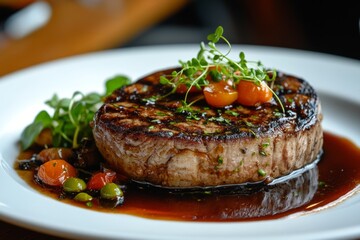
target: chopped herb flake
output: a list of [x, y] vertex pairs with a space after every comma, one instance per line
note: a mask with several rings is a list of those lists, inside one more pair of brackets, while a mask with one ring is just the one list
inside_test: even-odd
[[207, 120], [209, 121], [213, 121], [223, 123], [230, 123], [230, 120], [225, 118], [221, 116], [217, 117], [212, 117]]
[[262, 177], [266, 176], [266, 172], [262, 169], [258, 169], [258, 172], [259, 176], [263, 176]]
[[226, 110], [225, 113], [233, 116], [239, 116], [239, 113], [235, 112], [236, 111]]

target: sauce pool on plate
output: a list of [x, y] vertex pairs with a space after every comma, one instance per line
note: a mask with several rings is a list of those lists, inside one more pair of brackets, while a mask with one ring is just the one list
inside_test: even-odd
[[[325, 132], [324, 139], [323, 154], [318, 164], [297, 176], [269, 186], [257, 184], [240, 188], [238, 187], [188, 192], [162, 189], [141, 184], [133, 183], [125, 184], [125, 199], [123, 204], [114, 208], [106, 208], [95, 202], [91, 207], [82, 203], [78, 203], [71, 199], [61, 198], [60, 201], [86, 208], [90, 210], [128, 214], [153, 219], [189, 221], [223, 222], [228, 221], [247, 221], [276, 219], [297, 214], [304, 214], [323, 209], [342, 201], [344, 196], [351, 196], [359, 191], [360, 177], [360, 148], [347, 139]], [[35, 183], [33, 171], [18, 170], [19, 175], [32, 187], [42, 193], [59, 200], [59, 194]]]

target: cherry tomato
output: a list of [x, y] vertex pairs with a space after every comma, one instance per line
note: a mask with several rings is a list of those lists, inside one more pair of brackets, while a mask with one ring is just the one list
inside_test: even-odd
[[54, 159], [56, 160], [51, 160], [46, 162], [40, 166], [37, 174], [40, 180], [46, 184], [52, 186], [62, 186], [63, 182], [67, 179], [71, 177], [76, 177], [77, 173], [76, 169], [70, 164], [64, 160], [58, 159]]
[[99, 190], [108, 183], [109, 183], [113, 182], [116, 178], [116, 173], [112, 171], [107, 171], [103, 172], [99, 172], [94, 174], [89, 181], [87, 185], [88, 189], [93, 190]]
[[241, 104], [247, 106], [254, 106], [267, 102], [271, 100], [273, 95], [266, 83], [263, 82], [262, 81], [260, 85], [256, 85], [255, 83], [248, 81], [243, 80], [238, 83], [237, 88], [238, 93], [238, 97], [237, 101]]
[[231, 104], [237, 100], [238, 96], [238, 92], [231, 85], [224, 81], [221, 81], [217, 82], [212, 82], [207, 85], [203, 90], [204, 96], [207, 103], [212, 106], [215, 107], [219, 108], [224, 107]]

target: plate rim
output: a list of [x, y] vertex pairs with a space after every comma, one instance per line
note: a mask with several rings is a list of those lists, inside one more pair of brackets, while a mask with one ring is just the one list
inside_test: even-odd
[[[47, 63], [40, 64], [2, 77], [0, 79], [0, 93], [1, 91], [1, 86], [5, 85], [16, 80], [13, 79], [23, 78], [24, 75], [29, 74], [33, 74], [46, 68], [52, 68], [60, 64], [67, 63], [67, 64], [82, 60], [89, 58], [105, 57], [109, 55], [123, 54], [127, 52], [127, 54], [133, 53], [138, 51], [142, 51], [145, 49], [149, 51], [154, 51], [154, 46], [146, 46], [142, 47], [137, 47], [103, 51], [75, 56], [52, 61]], [[302, 57], [307, 57], [316, 56], [322, 58], [329, 58], [329, 57], [335, 61], [340, 61], [344, 64], [349, 63], [360, 66], [360, 61], [357, 62], [352, 59], [321, 53], [316, 53], [308, 51], [273, 47], [246, 45], [234, 45], [235, 47], [239, 47], [247, 49], [256, 49], [270, 51], [282, 52], [282, 54], [289, 51], [293, 54], [302, 54]], [[63, 231], [47, 226], [49, 228], [44, 229], [37, 225], [33, 226], [27, 221], [22, 221], [12, 215], [6, 215], [2, 209], [1, 204], [2, 204], [0, 196], [0, 219], [15, 225], [48, 234], [64, 237], [74, 237], [74, 232]], [[356, 228], [352, 228], [348, 230], [349, 237], [355, 236], [360, 234], [360, 226]], [[163, 45], [155, 47], [155, 49], [179, 48], [180, 45]], [[191, 44], [182, 44], [180, 48], [193, 48], [199, 45]], [[75, 237], [91, 237], [85, 233], [75, 232]], [[2, 157], [0, 151], [0, 164], [6, 162]], [[133, 236], [124, 236], [131, 238], [136, 238], [140, 237], [135, 235]], [[109, 235], [108, 237], [125, 237], [123, 236]], [[4, 167], [5, 166], [0, 166], [0, 173], [2, 172]], [[203, 223], [194, 223], [199, 226]], [[3, 134], [0, 130], [0, 137]], [[324, 236], [323, 234], [317, 237]], [[360, 102], [354, 101], [358, 104]], [[151, 240], [151, 236], [146, 236], [150, 238]], [[275, 237], [278, 239], [279, 235]], [[243, 223], [239, 224], [248, 225]], [[0, 175], [0, 179], [3, 177]], [[222, 225], [221, 223], [216, 224]], [[245, 236], [248, 237], [252, 236]]]

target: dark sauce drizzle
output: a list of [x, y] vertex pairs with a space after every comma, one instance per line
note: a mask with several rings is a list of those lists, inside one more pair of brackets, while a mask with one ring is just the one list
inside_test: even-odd
[[[94, 204], [90, 209], [101, 211], [129, 214], [152, 219], [191, 221], [218, 222], [266, 220], [281, 218], [295, 214], [304, 214], [334, 205], [344, 196], [349, 196], [358, 192], [360, 188], [360, 148], [347, 139], [324, 132], [324, 152], [319, 162], [296, 176], [274, 184], [267, 185], [263, 183], [244, 185], [239, 187], [208, 189], [203, 190], [195, 189], [188, 191], [180, 191], [160, 188], [148, 185], [131, 182], [124, 186], [125, 197], [124, 204], [115, 208], [109, 208], [103, 207], [99, 204]], [[59, 194], [43, 188], [34, 182], [31, 174], [23, 174], [24, 170], [18, 172], [31, 186], [48, 195], [58, 198]], [[61, 201], [87, 208], [84, 204], [77, 203], [66, 198]]]

